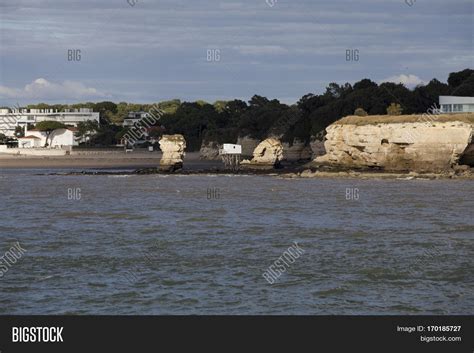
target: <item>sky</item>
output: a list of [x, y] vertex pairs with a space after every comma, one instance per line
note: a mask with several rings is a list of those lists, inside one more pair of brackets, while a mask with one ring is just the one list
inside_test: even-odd
[[253, 0], [231, 1], [205, 0], [193, 1], [171, 0], [18, 0], [12, 1], [0, 0], [0, 105], [8, 106], [38, 103], [69, 103], [104, 100], [149, 103], [178, 98], [184, 101], [242, 99], [247, 101], [256, 94], [291, 104], [307, 93], [321, 94], [330, 82], [353, 83], [367, 77], [377, 82], [401, 82], [410, 88], [435, 78], [445, 82], [449, 73], [474, 67], [473, 24], [473, 0], [335, 0], [329, 1], [301, 0]]

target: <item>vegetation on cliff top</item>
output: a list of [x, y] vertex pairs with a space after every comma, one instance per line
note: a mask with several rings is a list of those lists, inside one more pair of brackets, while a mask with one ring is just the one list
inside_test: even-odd
[[383, 123], [426, 123], [459, 122], [469, 123], [474, 125], [474, 113], [458, 114], [423, 115], [418, 114], [408, 115], [396, 115], [390, 116], [384, 115], [362, 116], [356, 116], [354, 115], [345, 117], [335, 122], [335, 124], [356, 125], [373, 125]]

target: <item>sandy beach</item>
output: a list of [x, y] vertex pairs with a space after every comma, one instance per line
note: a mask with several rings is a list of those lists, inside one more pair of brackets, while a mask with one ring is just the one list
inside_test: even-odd
[[[37, 156], [28, 156], [0, 154], [0, 168], [16, 169], [31, 168], [37, 169], [88, 168], [113, 169], [144, 168], [153, 168], [158, 166], [162, 155], [162, 152], [135, 152], [131, 153], [110, 153], [81, 155], [45, 157]], [[221, 161], [203, 161], [199, 159], [199, 152], [186, 153], [184, 160], [185, 169], [195, 169], [217, 167], [222, 166]]]

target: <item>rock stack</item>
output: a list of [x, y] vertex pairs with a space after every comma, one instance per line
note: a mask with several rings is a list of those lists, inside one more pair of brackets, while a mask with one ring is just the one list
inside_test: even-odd
[[160, 163], [160, 170], [167, 172], [173, 172], [183, 167], [183, 158], [185, 154], [184, 151], [186, 147], [186, 142], [183, 136], [184, 135], [176, 134], [174, 135], [163, 135], [159, 142], [160, 148], [163, 153]]
[[283, 158], [283, 147], [281, 143], [278, 139], [272, 138], [268, 138], [260, 143], [254, 150], [252, 160], [243, 160], [240, 165], [246, 168], [259, 168], [268, 169], [277, 167], [280, 163]]

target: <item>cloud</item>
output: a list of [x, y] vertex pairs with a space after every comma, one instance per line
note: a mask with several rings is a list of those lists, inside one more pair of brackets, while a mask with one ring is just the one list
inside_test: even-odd
[[16, 88], [12, 88], [0, 85], [0, 98], [29, 99], [42, 99], [46, 100], [65, 99], [82, 99], [101, 98], [108, 97], [108, 95], [100, 91], [95, 88], [87, 87], [80, 82], [74, 81], [65, 81], [62, 83], [56, 83], [50, 82], [43, 78], [39, 78], [26, 85], [22, 89]]
[[[324, 92], [328, 82], [356, 82], [363, 78], [385, 79], [410, 85], [418, 83], [416, 75], [428, 81], [435, 76], [444, 82], [449, 73], [472, 66], [472, 11], [470, 2], [465, 0], [432, 0], [420, 12], [421, 1], [410, 7], [402, 1], [360, 0], [356, 2], [348, 0], [332, 2], [277, 0], [272, 8], [263, 0], [204, 0], [191, 2], [182, 0], [139, 1], [132, 7], [124, 0], [84, 0], [71, 2], [56, 0], [0, 1], [1, 41], [0, 105], [16, 103], [18, 96], [31, 97], [33, 93], [25, 91], [24, 86], [40, 76], [62, 87], [53, 92], [51, 87], [35, 87], [46, 96], [75, 97], [62, 99], [68, 102], [88, 100], [83, 95], [92, 95], [91, 100], [105, 100], [99, 89], [105, 90], [117, 100], [147, 102], [163, 97], [189, 100], [198, 95], [207, 101], [220, 96], [252, 97], [256, 92], [269, 97], [297, 97], [310, 92]], [[211, 65], [206, 61], [206, 50], [211, 48], [221, 49], [221, 64]], [[66, 49], [82, 49], [80, 65], [67, 62]], [[79, 81], [84, 85], [66, 95], [62, 82], [67, 79]], [[346, 49], [359, 49], [360, 61], [352, 63], [345, 60]], [[290, 76], [293, 84], [282, 85]], [[162, 84], [169, 81], [183, 82], [179, 84]], [[91, 87], [97, 92], [86, 92]], [[25, 97], [26, 103], [34, 99]], [[402, 74], [406, 76], [389, 77]]]
[[382, 82], [387, 82], [400, 83], [406, 86], [407, 87], [414, 87], [420, 84], [425, 84], [425, 81], [418, 77], [418, 76], [410, 74], [406, 75], [405, 74], [401, 74], [397, 76], [392, 76], [386, 79], [381, 81]]

